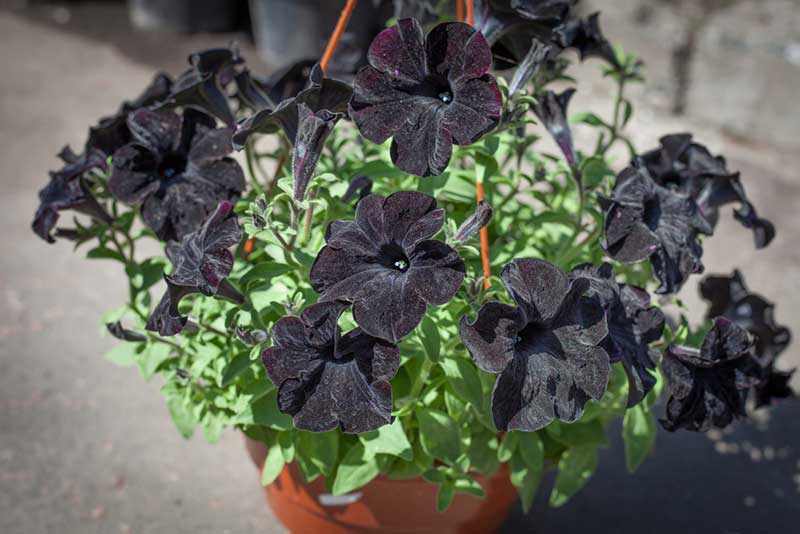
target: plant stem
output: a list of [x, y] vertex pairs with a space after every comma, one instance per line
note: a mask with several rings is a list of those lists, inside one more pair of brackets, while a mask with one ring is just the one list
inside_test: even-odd
[[464, 0], [466, 7], [466, 21], [469, 25], [474, 26], [474, 4], [472, 0]]
[[[480, 244], [481, 260], [484, 278], [484, 289], [487, 290], [490, 288], [491, 266], [490, 268], [489, 253], [488, 230], [485, 225], [479, 232]], [[476, 192], [477, 202], [479, 203], [484, 200], [484, 187], [482, 181], [476, 181]]]
[[348, 0], [342, 11], [336, 26], [328, 42], [325, 50], [320, 61], [320, 65], [323, 71], [327, 71], [330, 62], [343, 33], [355, 7], [356, 7], [356, 0]]
[[464, 7], [464, 1], [466, 0], [456, 0], [456, 5], [457, 21], [460, 22], [464, 22], [465, 20]]

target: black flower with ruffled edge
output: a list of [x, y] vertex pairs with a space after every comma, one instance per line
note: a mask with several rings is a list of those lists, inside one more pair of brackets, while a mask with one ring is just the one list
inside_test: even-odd
[[571, 165], [575, 165], [576, 161], [571, 132], [567, 118], [567, 109], [570, 101], [576, 90], [571, 88], [557, 94], [548, 90], [538, 96], [533, 108], [534, 112], [549, 132], [564, 155], [567, 162]]
[[[135, 109], [153, 104], [163, 98], [168, 92], [171, 85], [170, 78], [160, 72], [138, 97], [131, 101], [125, 101], [114, 115], [102, 118], [95, 126], [90, 127], [83, 153], [75, 154], [68, 145], [61, 150], [59, 157], [64, 163], [61, 169], [50, 173], [50, 182], [39, 192], [40, 204], [34, 216], [32, 227], [35, 233], [49, 243], [54, 243], [53, 230], [59, 218], [59, 211], [70, 209], [85, 214], [107, 224], [112, 223], [112, 218], [96, 200], [87, 183], [82, 179], [85, 174], [93, 170], [104, 172], [107, 170], [107, 158], [122, 146], [131, 141], [131, 135], [127, 125], [127, 116]], [[82, 238], [81, 234], [73, 229], [60, 229], [55, 232], [57, 236], [73, 236], [78, 239]]]
[[755, 209], [748, 199], [738, 172], [729, 172], [724, 157], [712, 155], [706, 146], [693, 142], [691, 134], [671, 134], [661, 138], [660, 147], [643, 154], [640, 159], [655, 181], [661, 185], [673, 188], [691, 196], [699, 206], [701, 213], [709, 222], [713, 228], [717, 225], [719, 208], [728, 204], [739, 203], [739, 208], [734, 210], [734, 216], [743, 226], [752, 230], [756, 247], [763, 248], [771, 242], [775, 235], [775, 228], [769, 220], [759, 217]]
[[225, 48], [214, 48], [191, 54], [188, 59], [191, 67], [182, 73], [175, 81], [168, 96], [160, 104], [164, 107], [172, 107], [176, 106], [197, 108], [218, 118], [228, 125], [233, 126], [235, 118], [229, 104], [227, 95], [224, 88], [237, 77], [237, 66], [244, 63], [236, 46]]
[[485, 372], [499, 375], [494, 387], [492, 398], [492, 411], [497, 429], [503, 431], [516, 430], [533, 431], [543, 428], [556, 418], [565, 422], [574, 422], [580, 418], [589, 399], [599, 400], [606, 390], [610, 367], [608, 355], [601, 345], [609, 333], [603, 309], [596, 300], [583, 296], [590, 286], [590, 280], [577, 276], [571, 277], [552, 264], [537, 259], [516, 259], [506, 266], [500, 276], [507, 290], [516, 303], [516, 307], [495, 301], [484, 304], [472, 323], [464, 316], [459, 325], [460, 337], [478, 367]]
[[388, 196], [368, 195], [358, 203], [354, 221], [335, 220], [329, 225], [326, 234], [326, 246], [321, 249], [311, 269], [309, 282], [324, 300], [345, 300], [352, 303], [354, 320], [365, 331], [371, 335], [396, 343], [415, 328], [423, 318], [427, 305], [442, 305], [448, 302], [460, 288], [465, 275], [465, 264], [455, 249], [440, 241], [431, 239], [444, 225], [444, 209], [437, 208], [435, 199], [431, 195], [410, 191], [401, 191]]
[[629, 167], [619, 173], [611, 199], [600, 197], [605, 213], [603, 248], [612, 259], [625, 263], [636, 263], [649, 258], [655, 275], [661, 284], [655, 293], [663, 294], [677, 292], [690, 274], [703, 272], [702, 248], [698, 240], [699, 233], [711, 234], [712, 228], [699, 211], [694, 201], [688, 196], [656, 184], [645, 170]]
[[745, 404], [748, 391], [762, 380], [762, 371], [753, 355], [753, 341], [747, 331], [724, 317], [717, 317], [711, 330], [707, 333], [699, 350], [671, 345], [666, 349], [662, 363], [668, 395], [665, 418], [660, 421], [665, 430], [674, 431], [681, 428], [692, 431], [704, 432], [713, 427], [725, 428], [736, 418], [745, 416]]
[[603, 34], [599, 27], [599, 12], [584, 18], [571, 18], [554, 31], [560, 46], [566, 49], [572, 48], [576, 50], [582, 60], [591, 57], [601, 58], [617, 69], [621, 67], [613, 47]]
[[128, 116], [128, 124], [133, 136], [133, 142], [114, 152], [109, 188], [114, 197], [127, 204], [142, 204], [142, 216], [146, 224], [163, 240], [179, 240], [199, 227], [208, 215], [224, 200], [235, 201], [244, 189], [244, 175], [238, 164], [227, 155], [231, 152], [231, 128], [216, 129], [214, 118], [193, 109], [185, 109], [182, 115], [169, 111], [153, 111], [142, 109]]
[[270, 380], [278, 387], [278, 406], [281, 412], [292, 415], [295, 428], [315, 432], [329, 431], [339, 426], [345, 433], [359, 433], [374, 430], [392, 422], [392, 390], [389, 382], [397, 372], [400, 363], [399, 350], [395, 345], [369, 335], [359, 327], [341, 336], [337, 321], [346, 304], [334, 301], [309, 305], [299, 317], [287, 316], [276, 322], [272, 330], [274, 345], [263, 352], [262, 361]]
[[791, 340], [791, 331], [785, 326], [777, 324], [774, 318], [774, 304], [759, 295], [749, 291], [741, 274], [737, 269], [729, 276], [707, 276], [700, 283], [700, 294], [710, 305], [705, 317], [709, 318], [723, 315], [748, 331], [755, 337], [755, 353], [764, 373], [765, 382], [756, 386], [755, 391], [757, 406], [769, 405], [775, 399], [781, 399], [794, 396], [793, 392], [789, 386], [789, 382], [795, 370], [782, 371], [775, 367], [776, 359], [786, 348]]
[[648, 346], [662, 337], [665, 321], [664, 313], [658, 308], [650, 305], [650, 296], [644, 289], [634, 286], [618, 283], [613, 274], [611, 265], [605, 262], [599, 267], [588, 264], [577, 266], [571, 271], [570, 276], [589, 280], [590, 286], [586, 295], [597, 300], [605, 310], [609, 333], [602, 345], [608, 354], [612, 362], [621, 360], [628, 378], [629, 388], [627, 406], [631, 407], [642, 401], [656, 383], [655, 369], [659, 351]]
[[219, 296], [237, 303], [242, 303], [244, 299], [240, 293], [227, 282], [226, 278], [232, 270], [234, 259], [229, 249], [242, 241], [243, 232], [232, 212], [233, 205], [224, 200], [199, 229], [187, 235], [179, 242], [170, 242], [165, 251], [173, 266], [171, 274], [164, 276], [168, 289], [147, 322], [146, 329], [167, 336], [179, 333], [187, 323], [188, 318], [180, 315], [177, 307], [182, 297], [193, 293], [201, 293], [207, 296]]
[[370, 64], [359, 71], [354, 81], [354, 92], [349, 109], [350, 116], [365, 139], [380, 144], [392, 136], [391, 159], [400, 170], [420, 176], [438, 175], [445, 171], [452, 154], [452, 145], [470, 145], [498, 124], [502, 108], [502, 97], [495, 79], [488, 73], [492, 63], [491, 51], [482, 34], [465, 23], [440, 23], [425, 38], [418, 22], [413, 19], [404, 19], [376, 36], [369, 48], [368, 59]]
[[549, 45], [551, 57], [557, 55], [561, 50], [560, 42], [555, 30], [567, 22], [571, 18], [574, 0], [475, 0], [475, 26], [485, 37], [492, 50], [495, 68], [501, 70], [510, 68], [520, 63], [530, 50], [532, 39]]
[[299, 114], [299, 105], [303, 104], [312, 112], [316, 114], [323, 111], [339, 116], [346, 112], [348, 103], [352, 94], [352, 88], [346, 83], [326, 77], [318, 64], [312, 68], [308, 81], [308, 86], [295, 96], [284, 99], [274, 110], [270, 107], [260, 110], [254, 115], [239, 122], [236, 127], [232, 140], [235, 148], [239, 150], [243, 149], [248, 139], [255, 134], [271, 134], [283, 129], [289, 141], [294, 145], [298, 132], [300, 119]]

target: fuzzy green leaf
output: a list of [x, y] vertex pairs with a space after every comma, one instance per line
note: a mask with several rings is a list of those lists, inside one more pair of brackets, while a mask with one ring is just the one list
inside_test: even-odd
[[441, 345], [441, 340], [438, 328], [435, 322], [430, 317], [426, 315], [423, 319], [417, 332], [424, 347], [427, 356], [431, 361], [436, 362], [439, 360]]
[[558, 507], [564, 504], [585, 485], [597, 467], [598, 459], [597, 447], [593, 445], [584, 445], [567, 449], [563, 454], [558, 464], [558, 472], [554, 487], [551, 493], [549, 501], [551, 506]]
[[284, 467], [285, 463], [284, 457], [282, 453], [281, 448], [278, 444], [276, 444], [270, 447], [263, 466], [261, 482], [263, 486], [267, 486], [275, 481]]
[[416, 411], [417, 418], [419, 423], [420, 439], [423, 449], [431, 456], [451, 464], [456, 462], [461, 453], [461, 441], [458, 427], [448, 415], [438, 410], [422, 408]]
[[387, 454], [399, 457], [410, 462], [413, 458], [413, 451], [399, 418], [396, 418], [392, 424], [383, 426], [376, 430], [360, 434], [359, 438], [364, 446], [367, 453], [376, 454]]
[[482, 410], [484, 398], [480, 379], [476, 368], [473, 363], [465, 358], [451, 358], [443, 358], [439, 363], [447, 376], [455, 392], [463, 399], [471, 404], [478, 410]]
[[654, 446], [656, 433], [656, 420], [646, 403], [642, 402], [626, 411], [623, 421], [622, 433], [625, 444], [625, 454], [627, 467], [630, 472], [634, 472], [644, 460]]
[[333, 495], [340, 495], [348, 493], [365, 485], [380, 473], [380, 468], [375, 454], [369, 454], [362, 443], [358, 442], [348, 450], [338, 467], [332, 489]]

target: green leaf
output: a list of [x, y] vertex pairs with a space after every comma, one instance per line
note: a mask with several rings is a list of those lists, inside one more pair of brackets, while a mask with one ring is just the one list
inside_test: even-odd
[[167, 405], [168, 411], [180, 434], [187, 439], [192, 436], [196, 422], [194, 415], [187, 405], [183, 398], [177, 395], [172, 395], [167, 400]]
[[359, 438], [364, 446], [368, 454], [388, 454], [399, 457], [410, 462], [413, 458], [413, 451], [399, 418], [396, 418], [392, 424], [383, 426], [376, 430], [360, 434]]
[[454, 488], [457, 493], [467, 493], [480, 498], [485, 497], [485, 491], [481, 485], [469, 475], [464, 475], [454, 480]]
[[454, 484], [449, 480], [441, 484], [437, 497], [437, 509], [439, 512], [443, 512], [448, 509], [452, 502], [455, 492]]
[[99, 246], [95, 248], [88, 251], [86, 257], [92, 259], [111, 259], [122, 262], [122, 263], [126, 263], [126, 259], [118, 252], [107, 248], [102, 246]]
[[380, 470], [375, 454], [368, 454], [362, 442], [358, 442], [350, 448], [340, 463], [336, 473], [332, 489], [333, 495], [340, 495], [348, 493], [365, 485], [379, 474]]
[[481, 381], [476, 368], [472, 362], [465, 358], [458, 358], [452, 357], [443, 359], [438, 363], [444, 371], [457, 395], [474, 406], [479, 410], [482, 410], [484, 396], [482, 390]]
[[419, 408], [416, 412], [419, 425], [420, 439], [423, 449], [433, 457], [451, 464], [456, 462], [461, 453], [461, 443], [459, 430], [454, 421], [446, 414], [438, 410], [423, 408]]
[[275, 444], [270, 447], [263, 466], [261, 482], [263, 486], [267, 486], [275, 481], [284, 467], [285, 463], [283, 454], [279, 445]]
[[232, 420], [232, 424], [254, 424], [269, 427], [276, 430], [288, 430], [292, 428], [292, 418], [288, 415], [281, 413], [278, 408], [277, 403], [277, 390], [273, 389], [249, 405]]
[[597, 447], [592, 444], [567, 449], [563, 454], [558, 464], [558, 472], [554, 487], [551, 493], [549, 501], [551, 506], [558, 507], [563, 505], [585, 485], [597, 467], [598, 459]]
[[603, 126], [609, 128], [610, 126], [598, 116], [591, 112], [581, 112], [573, 115], [569, 117], [569, 122], [573, 124], [584, 123], [593, 126]]
[[145, 380], [149, 380], [155, 373], [158, 368], [166, 359], [170, 357], [172, 347], [166, 344], [154, 342], [147, 345], [138, 357], [137, 362], [141, 372]]
[[624, 415], [622, 433], [625, 444], [625, 453], [627, 469], [633, 473], [641, 464], [654, 446], [656, 433], [656, 420], [646, 403], [642, 402], [628, 409]]
[[530, 466], [520, 452], [514, 454], [509, 463], [510, 475], [510, 479], [512, 483], [518, 490], [523, 511], [527, 513], [530, 509], [533, 503], [538, 487], [540, 483], [543, 470], [541, 464], [538, 468]]
[[562, 423], [555, 421], [546, 427], [546, 432], [557, 441], [571, 447], [583, 445], [598, 444], [607, 445], [607, 440], [604, 425], [600, 419], [594, 419], [588, 422]]
[[305, 431], [297, 431], [296, 435], [297, 457], [302, 456], [312, 462], [326, 477], [331, 475], [338, 459], [339, 449], [339, 433], [337, 429], [329, 432], [314, 433]]
[[105, 358], [117, 365], [127, 367], [134, 365], [137, 361], [138, 356], [137, 351], [141, 346], [141, 344], [126, 342], [124, 342], [117, 345], [105, 354]]
[[288, 265], [271, 261], [267, 261], [256, 265], [245, 273], [240, 280], [240, 286], [246, 287], [253, 282], [257, 281], [262, 285], [266, 285], [273, 278], [290, 272], [294, 269]]
[[165, 264], [164, 260], [161, 258], [150, 258], [139, 264], [139, 272], [141, 276], [141, 280], [139, 286], [140, 291], [148, 289], [158, 282], [162, 280]]
[[472, 435], [467, 455], [470, 461], [470, 467], [482, 474], [489, 476], [493, 475], [497, 470], [499, 466], [497, 447], [498, 449], [498, 441], [497, 437], [486, 433]]
[[523, 460], [530, 468], [542, 471], [544, 462], [544, 447], [541, 439], [538, 433], [532, 432], [522, 432], [519, 436], [519, 443], [517, 448]]
[[426, 315], [423, 319], [417, 332], [423, 345], [427, 356], [431, 361], [436, 362], [439, 360], [441, 344], [441, 340], [438, 328], [435, 322], [430, 317]]
[[512, 457], [516, 449], [519, 442], [519, 432], [515, 431], [512, 431], [505, 434], [501, 443], [498, 449], [498, 460], [501, 462], [508, 462]]
[[221, 383], [222, 387], [226, 387], [232, 383], [236, 378], [250, 366], [251, 362], [250, 356], [248, 352], [241, 352], [228, 363], [223, 371]]
[[294, 460], [295, 454], [294, 431], [287, 431], [278, 433], [278, 445], [280, 446], [285, 462], [290, 463]]

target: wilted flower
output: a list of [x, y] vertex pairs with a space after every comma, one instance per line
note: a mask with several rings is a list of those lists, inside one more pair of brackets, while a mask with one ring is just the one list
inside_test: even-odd
[[478, 367], [483, 371], [499, 375], [493, 390], [492, 410], [496, 427], [502, 431], [516, 430], [533, 431], [543, 428], [555, 418], [565, 422], [573, 422], [580, 418], [588, 399], [600, 400], [606, 389], [610, 367], [608, 353], [599, 345], [608, 334], [605, 315], [599, 302], [582, 295], [589, 289], [590, 281], [577, 275], [571, 278], [557, 267], [542, 260], [516, 259], [506, 266], [500, 276], [517, 307], [494, 301], [485, 303], [472, 323], [464, 316], [459, 325], [460, 337]]
[[141, 109], [129, 116], [128, 121], [134, 141], [116, 151], [112, 159], [113, 168], [108, 187], [115, 198], [129, 204], [141, 204], [143, 221], [163, 240], [178, 240], [199, 227], [207, 216], [224, 200], [235, 200], [245, 187], [243, 172], [237, 163], [227, 156], [231, 151], [230, 128], [215, 129], [215, 120], [203, 113], [192, 109], [184, 110], [182, 116], [170, 111], [152, 111]]
[[177, 305], [184, 296], [198, 292], [208, 296], [219, 296], [237, 303], [243, 302], [243, 296], [227, 282], [226, 278], [231, 272], [234, 260], [229, 248], [238, 244], [244, 235], [232, 211], [232, 203], [225, 201], [210, 215], [200, 228], [184, 237], [180, 242], [169, 242], [166, 251], [167, 255], [173, 266], [171, 274], [164, 276], [167, 286], [167, 291], [147, 322], [146, 330], [156, 331], [165, 336], [173, 335], [180, 332], [189, 318], [180, 316]]
[[661, 338], [666, 318], [660, 309], [650, 305], [650, 296], [644, 289], [626, 284], [619, 284], [614, 277], [611, 265], [604, 262], [599, 268], [589, 264], [580, 265], [573, 269], [570, 276], [589, 280], [590, 286], [586, 295], [597, 300], [605, 311], [608, 325], [608, 335], [601, 345], [609, 355], [612, 362], [621, 359], [628, 378], [629, 389], [627, 406], [630, 407], [642, 401], [656, 383], [656, 377], [653, 373], [659, 352], [648, 345]]
[[253, 346], [265, 343], [269, 338], [269, 334], [263, 330], [257, 329], [248, 330], [242, 327], [237, 327], [235, 331], [237, 338], [245, 345]]
[[317, 63], [311, 71], [308, 81], [308, 87], [301, 91], [295, 96], [284, 99], [275, 109], [268, 108], [262, 109], [253, 116], [241, 121], [236, 127], [232, 140], [237, 151], [243, 149], [250, 136], [257, 133], [264, 134], [274, 133], [282, 128], [290, 142], [294, 144], [298, 132], [300, 119], [299, 114], [299, 105], [303, 104], [312, 112], [316, 114], [324, 110], [338, 118], [347, 110], [347, 104], [352, 94], [352, 88], [345, 83], [325, 77], [321, 68]]
[[465, 23], [446, 23], [437, 25], [425, 39], [419, 23], [413, 19], [402, 19], [394, 26], [383, 31], [372, 42], [368, 54], [369, 65], [361, 69], [354, 80], [354, 92], [349, 109], [350, 115], [365, 138], [380, 145], [392, 136], [391, 153], [392, 161], [402, 170], [419, 176], [440, 175], [447, 166], [452, 153], [452, 145], [470, 145], [497, 125], [502, 109], [502, 97], [495, 79], [488, 72], [492, 63], [491, 52], [482, 34]]
[[571, 132], [567, 118], [567, 108], [575, 90], [571, 88], [557, 94], [548, 90], [538, 96], [536, 103], [533, 107], [533, 111], [547, 129], [563, 153], [567, 162], [571, 165], [575, 165], [576, 161]]
[[337, 322], [340, 314], [346, 307], [342, 302], [331, 301], [312, 305], [306, 308], [299, 317], [287, 316], [276, 322], [272, 331], [274, 345], [263, 352], [263, 364], [270, 379], [278, 388], [278, 406], [281, 412], [291, 415], [297, 429], [319, 432], [329, 431], [339, 426], [347, 433], [358, 433], [370, 431], [392, 422], [392, 390], [389, 381], [394, 377], [400, 365], [399, 350], [395, 345], [368, 335], [359, 327], [341, 336]]
[[235, 79], [237, 73], [235, 67], [243, 62], [235, 45], [227, 48], [216, 48], [194, 53], [189, 56], [189, 62], [191, 67], [179, 76], [172, 87], [169, 95], [161, 104], [165, 106], [173, 106], [194, 107], [204, 111], [218, 118], [231, 127], [235, 122], [235, 118], [230, 108], [224, 87]]
[[662, 137], [660, 141], [661, 146], [642, 155], [640, 159], [657, 183], [663, 186], [673, 188], [693, 198], [699, 207], [701, 213], [713, 228], [717, 224], [719, 207], [733, 203], [739, 203], [739, 208], [734, 211], [734, 216], [744, 227], [752, 229], [757, 249], [768, 245], [775, 236], [775, 229], [771, 222], [758, 216], [754, 207], [748, 200], [738, 172], [733, 173], [728, 171], [725, 159], [721, 156], [713, 156], [705, 146], [692, 142], [691, 134], [673, 134]]
[[354, 221], [335, 220], [329, 225], [326, 234], [327, 245], [321, 249], [311, 269], [310, 280], [312, 287], [321, 294], [321, 300], [345, 300], [352, 303], [354, 320], [368, 334], [396, 343], [415, 328], [425, 314], [426, 304], [443, 305], [453, 297], [460, 287], [465, 275], [465, 264], [455, 250], [443, 242], [431, 239], [444, 225], [444, 209], [437, 209], [435, 198], [429, 195], [411, 191], [400, 191], [389, 196], [369, 195], [358, 203]]
[[661, 284], [655, 292], [660, 294], [677, 292], [690, 274], [703, 272], [702, 248], [698, 240], [698, 233], [711, 234], [712, 228], [699, 212], [693, 200], [687, 196], [656, 184], [647, 172], [630, 166], [618, 175], [611, 199], [600, 198], [605, 211], [604, 238], [601, 244], [611, 259], [625, 263], [635, 263], [649, 258], [655, 274]]
[[544, 63], [550, 53], [551, 47], [535, 39], [531, 43], [530, 49], [523, 58], [513, 76], [508, 88], [508, 95], [511, 99], [519, 90], [524, 88], [532, 78], [534, 78]]
[[777, 324], [774, 318], [774, 304], [768, 301], [761, 296], [748, 290], [741, 273], [735, 269], [731, 276], [707, 276], [700, 282], [700, 294], [710, 305], [705, 317], [710, 318], [722, 315], [749, 331], [755, 337], [755, 355], [764, 372], [765, 382], [756, 387], [756, 401], [758, 406], [770, 404], [772, 399], [779, 399], [794, 395], [788, 384], [794, 370], [782, 371], [775, 368], [776, 358], [786, 349], [791, 339], [791, 332], [787, 327]]
[[473, 213], [468, 216], [467, 218], [457, 230], [453, 239], [457, 242], [463, 243], [467, 241], [475, 235], [490, 222], [493, 215], [493, 210], [486, 200], [481, 200]]
[[729, 425], [734, 419], [745, 415], [745, 403], [748, 390], [761, 381], [761, 370], [752, 353], [753, 342], [747, 331], [723, 317], [717, 317], [711, 330], [707, 333], [700, 349], [671, 346], [665, 351], [662, 364], [669, 396], [666, 409], [666, 419], [661, 420], [662, 425], [668, 432], [682, 428], [692, 431], [704, 432], [712, 427], [723, 428]]
[[595, 13], [585, 18], [572, 18], [555, 30], [559, 44], [564, 48], [575, 48], [578, 52], [581, 60], [591, 57], [597, 57], [603, 59], [616, 68], [620, 67], [613, 47], [602, 33], [599, 24], [599, 13]]

